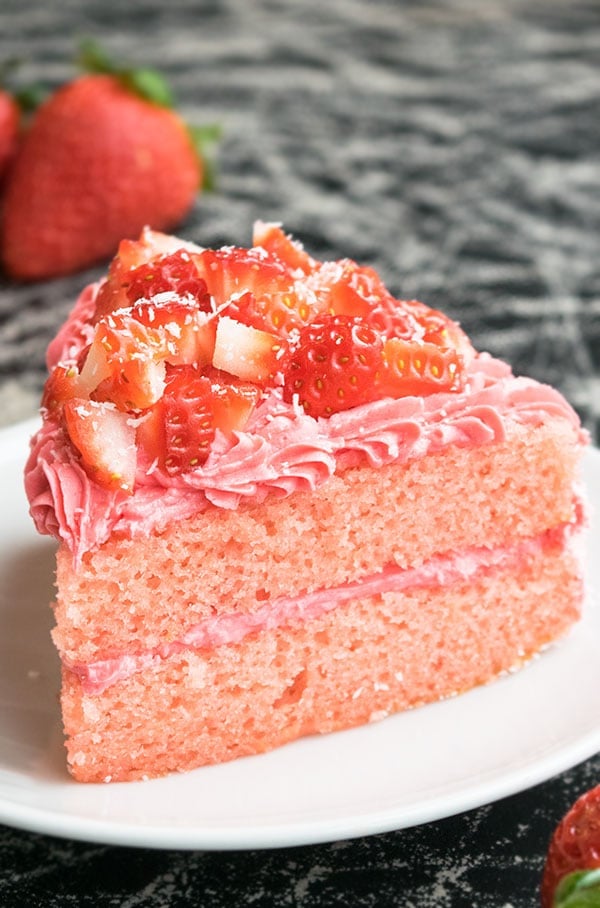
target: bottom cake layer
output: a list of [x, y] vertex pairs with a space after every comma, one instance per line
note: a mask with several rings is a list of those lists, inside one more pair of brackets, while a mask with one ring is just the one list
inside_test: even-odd
[[252, 634], [239, 643], [177, 653], [95, 694], [86, 694], [78, 675], [63, 668], [62, 704], [70, 771], [80, 781], [121, 781], [154, 777], [273, 749], [301, 736], [330, 732], [382, 719], [391, 714], [461, 693], [518, 667], [547, 644], [564, 634], [579, 615], [583, 591], [578, 560], [569, 550], [544, 549], [515, 570], [513, 566], [488, 569], [472, 580], [447, 587], [427, 587], [351, 600], [315, 619]]

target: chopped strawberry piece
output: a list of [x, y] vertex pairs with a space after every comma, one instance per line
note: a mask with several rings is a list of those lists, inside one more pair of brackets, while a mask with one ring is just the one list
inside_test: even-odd
[[459, 324], [440, 311], [431, 308], [416, 300], [402, 302], [402, 306], [418, 323], [423, 331], [422, 340], [427, 343], [432, 343], [442, 347], [451, 347], [455, 349], [463, 356], [466, 361], [470, 361], [475, 353], [470, 341], [464, 331], [460, 328]]
[[165, 363], [175, 364], [192, 363], [202, 366], [211, 364], [215, 341], [216, 323], [212, 315], [201, 311], [194, 303], [176, 298], [157, 301], [139, 301], [131, 307], [109, 315], [97, 323], [94, 337], [81, 372], [82, 379], [96, 399], [113, 401], [121, 410], [144, 410], [157, 401], [164, 390]]
[[199, 252], [199, 248], [178, 238], [155, 231], [145, 227], [138, 240], [124, 239], [120, 242], [117, 254], [111, 262], [106, 280], [100, 287], [96, 301], [96, 311], [95, 320], [97, 321], [109, 314], [130, 305], [128, 290], [132, 273], [138, 268], [162, 256], [169, 256], [185, 249], [188, 252]]
[[454, 349], [440, 347], [433, 343], [428, 343], [416, 340], [411, 341], [398, 338], [390, 338], [384, 342], [383, 351], [385, 370], [379, 383], [380, 396], [388, 395], [395, 398], [412, 395], [422, 396], [441, 391], [458, 391], [462, 385], [463, 359]]
[[324, 263], [315, 271], [311, 282], [319, 295], [326, 294], [328, 302], [328, 308], [331, 313], [365, 318], [369, 316], [373, 309], [382, 302], [389, 303], [393, 298], [375, 271], [367, 266], [360, 266], [350, 258], [337, 261]]
[[376, 386], [383, 368], [383, 341], [363, 319], [340, 315], [326, 315], [310, 324], [300, 332], [297, 344], [284, 361], [284, 398], [290, 402], [297, 395], [300, 403], [308, 414], [315, 417], [325, 416], [354, 407], [372, 400], [379, 395]]
[[205, 280], [201, 278], [190, 254], [184, 250], [180, 250], [139, 266], [129, 273], [126, 293], [130, 304], [142, 299], [150, 299], [158, 294], [172, 291], [183, 297], [189, 297], [195, 300], [198, 307], [203, 311], [211, 311], [210, 297]]
[[96, 482], [105, 487], [129, 492], [133, 490], [136, 468], [135, 430], [127, 414], [118, 411], [113, 404], [74, 398], [66, 401], [63, 406], [64, 423], [71, 441], [80, 454], [84, 468]]
[[246, 249], [235, 247], [226, 247], [216, 250], [206, 250], [193, 257], [200, 276], [205, 280], [209, 292], [219, 309], [225, 304], [249, 291], [258, 299], [277, 291], [282, 291], [288, 288], [291, 282], [289, 272], [281, 262], [262, 249]]
[[245, 425], [258, 399], [260, 392], [256, 386], [234, 381], [216, 372], [202, 374], [192, 365], [173, 367], [168, 372], [163, 396], [149, 412], [138, 428], [138, 441], [150, 463], [155, 462], [170, 475], [176, 475], [194, 470], [206, 460], [217, 429], [228, 433]]
[[94, 339], [81, 374], [86, 378], [89, 374], [91, 383], [98, 382], [93, 392], [95, 399], [114, 402], [120, 410], [143, 410], [160, 398], [164, 388], [166, 339], [159, 329], [148, 328], [128, 312], [124, 311], [109, 316], [98, 323]]
[[215, 429], [218, 429], [227, 434], [235, 430], [243, 429], [261, 397], [261, 390], [255, 383], [232, 380], [230, 375], [220, 373], [216, 369], [210, 375], [212, 384], [211, 388], [213, 397], [212, 404], [212, 412]]
[[306, 288], [298, 285], [281, 292], [277, 291], [268, 295], [258, 296], [248, 292], [231, 302], [226, 311], [228, 316], [246, 325], [275, 334], [283, 340], [291, 338], [293, 333], [301, 329], [318, 315], [326, 313], [326, 304], [318, 301], [314, 294]]
[[300, 243], [294, 240], [282, 230], [281, 225], [274, 223], [266, 223], [259, 221], [254, 223], [253, 238], [253, 246], [262, 248], [279, 259], [291, 270], [297, 270], [305, 274], [312, 272], [316, 265], [316, 261], [307, 254]]
[[162, 342], [166, 361], [171, 364], [195, 364], [202, 367], [211, 363], [214, 350], [217, 322], [212, 312], [203, 310], [194, 303], [176, 298], [147, 301], [139, 301], [131, 307], [131, 315], [149, 330], [158, 332]]
[[273, 334], [239, 322], [227, 316], [223, 316], [218, 320], [212, 366], [244, 380], [264, 385], [269, 381], [273, 382], [280, 367], [279, 363], [285, 348], [283, 340]]
[[390, 300], [382, 300], [372, 309], [367, 318], [370, 325], [385, 338], [399, 338], [407, 340], [423, 340], [424, 328], [404, 301], [396, 300], [390, 297]]
[[460, 353], [467, 363], [471, 360], [475, 352], [467, 336], [457, 323], [441, 312], [432, 308], [417, 300], [397, 300], [388, 294], [387, 298], [382, 296], [368, 316], [369, 323], [381, 334], [388, 338], [400, 338], [408, 341], [417, 340], [444, 348], [453, 348]]
[[100, 285], [96, 299], [95, 321], [98, 321], [109, 314], [129, 305], [127, 294], [127, 280], [118, 256], [111, 261], [106, 279]]
[[59, 412], [66, 401], [75, 398], [81, 398], [86, 396], [81, 383], [78, 368], [74, 365], [58, 364], [51, 372], [45, 384], [40, 406], [50, 414]]

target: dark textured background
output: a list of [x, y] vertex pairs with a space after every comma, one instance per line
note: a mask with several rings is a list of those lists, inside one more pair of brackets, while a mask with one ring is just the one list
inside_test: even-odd
[[[248, 242], [254, 218], [280, 220], [317, 256], [349, 256], [376, 266], [398, 296], [417, 296], [459, 318], [477, 345], [511, 361], [515, 369], [559, 386], [600, 440], [600, 4], [591, 0], [456, 0], [395, 3], [390, 0], [342, 0], [163, 2], [148, 0], [49, 3], [0, 0], [0, 59], [17, 54], [29, 59], [21, 76], [58, 85], [74, 72], [69, 62], [78, 35], [99, 37], [114, 54], [140, 64], [154, 63], [171, 79], [182, 111], [191, 122], [223, 124], [218, 193], [202, 196], [180, 233], [204, 245]], [[5, 829], [0, 836], [0, 906], [231, 906], [399, 906], [403, 908], [533, 908], [547, 839], [555, 822], [576, 794], [600, 780], [599, 757], [527, 793], [467, 814], [411, 830], [351, 842], [273, 852], [221, 854], [149, 852], [67, 842]], [[25, 287], [0, 283], [0, 425], [33, 414], [44, 377], [44, 348], [84, 283], [102, 273], [102, 267], [69, 278]]]

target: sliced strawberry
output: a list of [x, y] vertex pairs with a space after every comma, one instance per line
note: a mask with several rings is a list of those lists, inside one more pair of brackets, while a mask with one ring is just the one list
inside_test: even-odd
[[[543, 875], [541, 889], [541, 900], [542, 908], [552, 908], [563, 903], [559, 900], [555, 900], [555, 894], [562, 880], [575, 871], [600, 869], [600, 784], [580, 796], [565, 815], [553, 833], [548, 850]], [[590, 899], [589, 904], [598, 904]], [[565, 907], [571, 902], [565, 901]]]
[[91, 383], [98, 382], [93, 393], [97, 400], [112, 401], [120, 410], [144, 410], [160, 398], [164, 388], [166, 337], [159, 329], [148, 328], [128, 312], [120, 311], [99, 322], [81, 375]]
[[462, 356], [466, 363], [470, 362], [475, 352], [467, 336], [457, 323], [441, 312], [432, 308], [417, 300], [399, 300], [389, 295], [380, 297], [367, 317], [370, 324], [386, 338], [396, 338], [421, 341], [445, 348], [453, 348]]
[[297, 344], [284, 360], [284, 398], [291, 402], [296, 395], [306, 412], [313, 417], [327, 416], [367, 402], [378, 396], [377, 386], [383, 367], [383, 344], [381, 338], [363, 319], [340, 315], [325, 315], [310, 324], [300, 332]]
[[256, 221], [253, 230], [253, 246], [262, 248], [282, 261], [289, 269], [307, 274], [313, 271], [317, 263], [313, 258], [306, 253], [301, 244], [285, 233], [280, 224]]
[[468, 337], [458, 324], [443, 313], [431, 308], [417, 300], [402, 301], [400, 308], [414, 318], [422, 330], [422, 340], [427, 343], [432, 343], [442, 347], [452, 347], [460, 353], [467, 362], [471, 360], [475, 352]]
[[205, 311], [194, 302], [182, 300], [177, 297], [171, 299], [162, 297], [148, 301], [139, 301], [132, 306], [131, 313], [134, 318], [151, 331], [158, 331], [164, 345], [164, 357], [169, 364], [195, 364], [199, 366], [209, 365], [212, 360], [215, 342], [217, 319], [211, 311]]
[[398, 338], [390, 338], [383, 343], [383, 355], [385, 363], [385, 369], [379, 382], [380, 396], [390, 396], [395, 398], [413, 395], [422, 396], [441, 391], [458, 391], [462, 385], [464, 361], [456, 349], [439, 347], [435, 344], [416, 340], [405, 340]]
[[163, 396], [149, 412], [138, 428], [138, 441], [149, 461], [155, 462], [170, 475], [177, 475], [195, 469], [205, 461], [217, 429], [227, 433], [244, 427], [261, 393], [256, 386], [232, 380], [212, 370], [209, 374], [202, 374], [192, 365], [169, 368]]
[[326, 302], [319, 303], [314, 293], [308, 287], [298, 284], [282, 292], [276, 292], [258, 297], [249, 292], [232, 301], [227, 308], [227, 315], [239, 322], [261, 330], [273, 333], [283, 340], [288, 340], [298, 331], [320, 314], [326, 314]]
[[290, 275], [284, 264], [264, 250], [254, 248], [246, 249], [235, 247], [224, 247], [217, 250], [206, 250], [199, 254], [193, 256], [199, 274], [205, 281], [209, 292], [219, 309], [226, 303], [250, 291], [258, 299], [286, 289], [291, 285]]
[[80, 454], [85, 469], [96, 482], [105, 487], [131, 492], [134, 484], [136, 467], [135, 430], [126, 414], [119, 411], [111, 404], [74, 398], [66, 401], [63, 406], [64, 423], [71, 441]]
[[327, 299], [327, 307], [330, 313], [365, 318], [369, 316], [375, 306], [392, 299], [391, 295], [375, 271], [367, 266], [360, 266], [351, 259], [343, 259], [333, 262], [326, 262], [320, 265], [309, 280], [320, 298], [325, 295]]
[[194, 363], [201, 366], [211, 364], [216, 332], [216, 322], [212, 315], [201, 311], [191, 302], [186, 302], [176, 296], [172, 299], [160, 298], [156, 301], [139, 301], [128, 309], [124, 309], [107, 316], [97, 323], [94, 338], [81, 371], [82, 380], [97, 400], [110, 400], [123, 410], [144, 410], [157, 401], [164, 390], [165, 363], [175, 364]]
[[239, 322], [227, 316], [223, 316], [218, 320], [213, 358], [213, 366], [239, 378], [262, 385], [273, 381], [280, 367], [279, 363], [285, 348], [283, 340], [273, 334]]
[[294, 331], [300, 330], [313, 321], [327, 314], [366, 318], [370, 313], [375, 302], [383, 296], [390, 295], [374, 271], [370, 268], [360, 267], [350, 259], [320, 264], [310, 258], [313, 270], [303, 278], [296, 281], [282, 292], [276, 291], [265, 297], [243, 297], [229, 314], [241, 321], [257, 327], [263, 326], [287, 339], [291, 338]]
[[87, 396], [76, 365], [67, 365], [59, 363], [51, 372], [45, 384], [40, 406], [50, 414], [60, 412], [64, 403], [74, 398], [81, 398]]
[[206, 283], [200, 276], [193, 260], [187, 251], [181, 250], [174, 253], [160, 257], [133, 269], [128, 275], [127, 298], [131, 304], [141, 299], [150, 299], [156, 295], [171, 291], [182, 297], [194, 299], [199, 309], [206, 312], [211, 312], [210, 298]]
[[127, 293], [132, 273], [138, 268], [162, 256], [169, 256], [184, 249], [188, 252], [200, 252], [199, 247], [179, 239], [145, 227], [138, 240], [125, 239], [120, 242], [117, 254], [111, 262], [106, 280], [101, 286], [96, 301], [96, 314], [95, 319], [99, 320], [109, 314], [130, 305], [130, 300]]

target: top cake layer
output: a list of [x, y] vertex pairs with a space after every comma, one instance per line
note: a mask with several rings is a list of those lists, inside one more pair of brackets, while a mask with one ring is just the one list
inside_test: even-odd
[[124, 242], [106, 280], [85, 290], [48, 352], [49, 379], [43, 401], [43, 426], [33, 441], [26, 472], [26, 487], [37, 528], [64, 540], [78, 558], [116, 533], [130, 538], [214, 506], [227, 509], [321, 485], [335, 473], [362, 462], [376, 467], [437, 452], [449, 445], [476, 446], [504, 439], [508, 423], [539, 425], [551, 416], [568, 421], [578, 441], [585, 440], [575, 413], [557, 391], [528, 379], [514, 377], [507, 365], [475, 350], [456, 323], [418, 302], [394, 300], [374, 272], [348, 261], [317, 263], [275, 225], [257, 225], [253, 249], [204, 250], [146, 231], [138, 243]]

